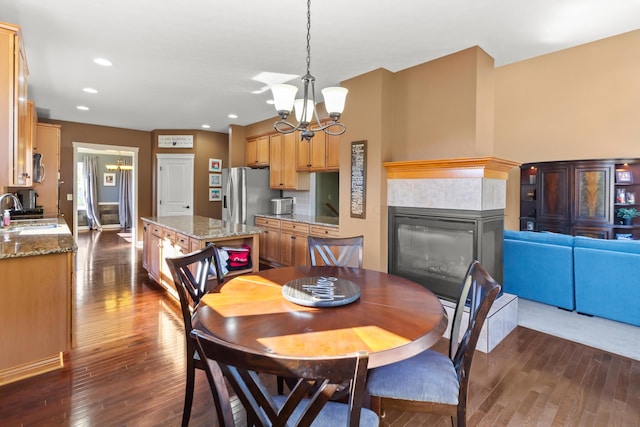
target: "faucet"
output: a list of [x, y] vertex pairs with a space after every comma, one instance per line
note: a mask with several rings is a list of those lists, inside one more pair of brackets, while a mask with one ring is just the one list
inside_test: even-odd
[[3, 208], [4, 199], [8, 197], [12, 199], [14, 203], [14, 209], [15, 211], [19, 211], [23, 210], [23, 208], [19, 200], [14, 193], [6, 193], [1, 195], [0, 196], [0, 208]]

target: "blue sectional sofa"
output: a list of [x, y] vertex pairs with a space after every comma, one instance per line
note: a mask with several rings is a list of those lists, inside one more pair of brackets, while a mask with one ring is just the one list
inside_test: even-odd
[[523, 298], [571, 310], [575, 309], [574, 288], [573, 247], [574, 236], [560, 234], [523, 231], [504, 230], [503, 253], [503, 292], [514, 294]]
[[504, 230], [503, 261], [503, 291], [520, 297], [570, 310], [640, 326], [640, 241], [606, 240], [552, 233]]
[[629, 323], [640, 327], [640, 242], [636, 241], [614, 240], [604, 240], [581, 237], [575, 237], [574, 246], [575, 296], [577, 312]]

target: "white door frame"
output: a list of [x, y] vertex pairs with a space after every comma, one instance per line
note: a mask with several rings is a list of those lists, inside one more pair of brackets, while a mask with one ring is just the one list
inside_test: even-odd
[[160, 168], [160, 160], [173, 159], [191, 160], [191, 164], [192, 174], [191, 178], [192, 182], [191, 189], [192, 187], [190, 206], [191, 215], [195, 215], [195, 185], [194, 187], [195, 179], [195, 154], [191, 153], [186, 154], [158, 153], [156, 153], [156, 175], [157, 179], [156, 200], [156, 213], [159, 217], [161, 211], [160, 204], [160, 197], [162, 193], [160, 178], [161, 173]]
[[73, 148], [73, 237], [77, 239], [78, 226], [76, 193], [77, 195], [77, 180], [76, 173], [77, 169], [78, 153], [79, 149], [86, 151], [104, 154], [113, 154], [131, 156], [133, 168], [132, 179], [133, 204], [132, 211], [132, 244], [136, 246], [138, 222], [138, 156], [139, 148], [135, 147], [108, 145], [79, 142], [72, 142]]

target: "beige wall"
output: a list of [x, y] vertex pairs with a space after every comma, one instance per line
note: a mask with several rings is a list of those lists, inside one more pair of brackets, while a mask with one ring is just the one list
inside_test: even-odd
[[[640, 30], [632, 32], [505, 66], [495, 68], [495, 155], [522, 163], [542, 161], [611, 158], [640, 158], [640, 54]], [[519, 210], [519, 174], [514, 169], [509, 177], [507, 191], [506, 228], [518, 229]]]
[[[365, 235], [364, 244], [363, 264], [364, 268], [376, 269], [386, 271], [387, 259], [387, 230], [386, 175], [381, 163], [389, 160], [393, 143], [392, 123], [384, 118], [392, 117], [393, 107], [392, 103], [394, 75], [386, 70], [380, 69], [341, 83], [350, 90], [342, 121], [347, 124], [347, 130], [340, 138], [340, 232], [342, 236]], [[365, 219], [350, 218], [350, 169], [351, 163], [350, 152], [351, 142], [367, 140], [366, 177], [366, 210]]]
[[[640, 135], [640, 56], [634, 54], [640, 45], [640, 30], [494, 69], [493, 59], [480, 48], [475, 47], [395, 73], [379, 69], [341, 83], [350, 90], [343, 118], [348, 130], [341, 138], [341, 234], [365, 234], [365, 263], [368, 268], [386, 270], [387, 223], [386, 212], [386, 177], [378, 162], [490, 155], [522, 163], [536, 161], [599, 158], [638, 158]], [[368, 140], [367, 193], [367, 219], [359, 220], [349, 218], [349, 141]], [[507, 228], [518, 228], [519, 206], [519, 169], [513, 168], [507, 184], [507, 204], [505, 222]]]
[[488, 155], [492, 151], [493, 59], [477, 46], [395, 73], [394, 121], [392, 161], [414, 160], [448, 158]]
[[228, 167], [241, 167], [246, 165], [246, 127], [235, 125], [229, 125], [229, 155], [227, 161]]

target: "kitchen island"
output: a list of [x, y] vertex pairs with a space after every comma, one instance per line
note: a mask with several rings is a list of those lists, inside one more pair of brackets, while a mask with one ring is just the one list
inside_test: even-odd
[[47, 219], [11, 221], [10, 226], [0, 229], [2, 244], [0, 250], [0, 269], [2, 276], [0, 304], [0, 385], [36, 375], [59, 368], [63, 366], [63, 353], [72, 347], [72, 306], [74, 266], [77, 245], [63, 218], [45, 218]]
[[177, 299], [177, 295], [170, 272], [164, 258], [177, 256], [198, 250], [213, 242], [218, 247], [245, 247], [249, 249], [251, 262], [246, 268], [230, 271], [227, 275], [234, 275], [259, 271], [259, 238], [262, 228], [229, 222], [202, 216], [179, 215], [171, 216], [143, 217], [143, 266], [147, 271], [150, 277], [164, 288]]

